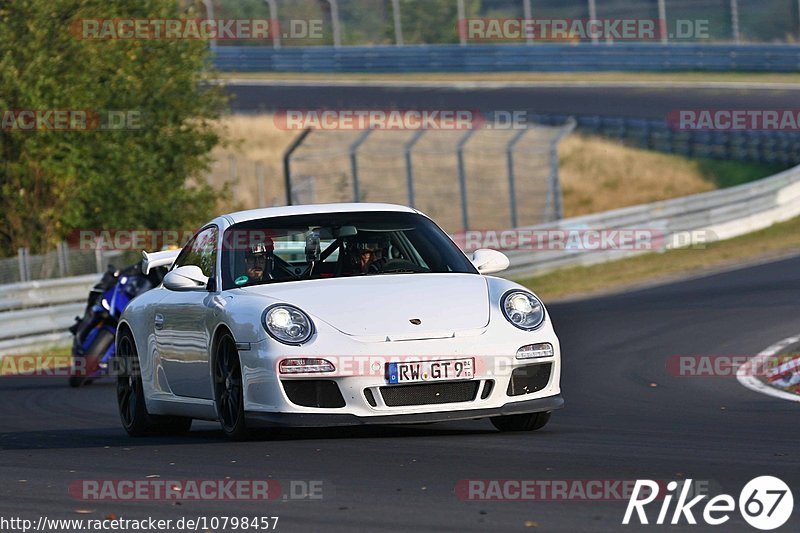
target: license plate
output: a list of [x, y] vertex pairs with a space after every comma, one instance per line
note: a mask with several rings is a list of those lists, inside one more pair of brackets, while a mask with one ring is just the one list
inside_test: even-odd
[[387, 363], [387, 380], [389, 384], [397, 384], [438, 381], [461, 380], [472, 379], [474, 375], [474, 358], [449, 360]]

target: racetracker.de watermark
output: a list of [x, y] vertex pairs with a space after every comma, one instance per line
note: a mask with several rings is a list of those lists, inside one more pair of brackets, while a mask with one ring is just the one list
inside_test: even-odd
[[[117, 229], [101, 230], [86, 229], [72, 231], [65, 239], [69, 246], [80, 250], [133, 251], [149, 250], [153, 251], [179, 248], [183, 248], [196, 234], [195, 230], [175, 229]], [[268, 243], [268, 249], [285, 247], [291, 249], [295, 243], [274, 241], [281, 238], [280, 232], [267, 230], [230, 230], [223, 233], [222, 248], [228, 251], [248, 251], [255, 245], [259, 243]]]
[[273, 119], [276, 127], [282, 130], [304, 130], [308, 129], [325, 130], [413, 130], [470, 130], [482, 128], [486, 123], [486, 118], [482, 112], [474, 110], [420, 109], [394, 109], [390, 110], [372, 109], [328, 109], [312, 110], [289, 109], [276, 112]]
[[65, 132], [88, 131], [117, 131], [140, 130], [145, 127], [143, 116], [141, 110], [100, 110], [78, 109], [0, 109], [0, 130], [10, 132]]
[[322, 39], [324, 35], [322, 19], [293, 19], [283, 26], [275, 19], [222, 19], [188, 18], [156, 19], [150, 18], [82, 18], [70, 24], [70, 32], [76, 38], [82, 40], [211, 40], [226, 41], [249, 40], [272, 40], [276, 38], [297, 39]]
[[677, 232], [668, 234], [659, 229], [647, 228], [584, 228], [562, 229], [532, 229], [496, 230], [470, 230], [454, 234], [453, 239], [462, 250], [469, 252], [485, 248], [503, 251], [607, 251], [611, 250], [624, 251], [656, 251], [674, 248], [705, 248], [706, 244], [717, 240], [715, 233], [705, 230]]
[[800, 131], [800, 109], [708, 109], [678, 109], [670, 111], [667, 115], [666, 121], [669, 128], [680, 131]]
[[598, 40], [607, 41], [653, 41], [665, 39], [709, 39], [709, 21], [705, 19], [680, 19], [673, 21], [654, 19], [628, 18], [531, 18], [524, 19], [502, 18], [468, 18], [457, 21], [457, 30], [460, 37], [468, 41], [514, 42], [530, 40], [535, 41], [565, 41], [574, 42]]
[[759, 358], [754, 355], [739, 354], [737, 355], [673, 355], [667, 358], [665, 366], [667, 374], [674, 377], [689, 378], [706, 377], [721, 378], [734, 378], [738, 375], [745, 375], [759, 377], [764, 377], [772, 381], [800, 371], [800, 360], [796, 359], [798, 355], [778, 355], [765, 359]]
[[[124, 251], [159, 250], [177, 247], [181, 248], [187, 244], [195, 234], [194, 230], [172, 229], [154, 230], [142, 229], [91, 230], [86, 229], [72, 231], [66, 238], [67, 244], [71, 247], [86, 251], [99, 249], [109, 251], [113, 250]], [[241, 232], [248, 234], [243, 236], [244, 240], [250, 238], [255, 239], [258, 235], [248, 235], [253, 232]], [[266, 232], [257, 232], [262, 240], [252, 242], [263, 242]], [[242, 249], [251, 241], [243, 242]]]
[[[551, 502], [560, 501], [628, 501], [634, 493], [637, 480], [613, 479], [462, 479], [456, 484], [454, 492], [461, 501], [516, 501], [520, 502], [541, 501]], [[693, 491], [698, 494], [707, 492], [708, 482], [698, 481], [693, 483]], [[655, 490], [664, 492], [666, 481]]]
[[84, 501], [228, 501], [322, 500], [330, 496], [331, 486], [320, 480], [298, 480], [280, 481], [273, 479], [173, 479], [150, 478], [146, 479], [83, 479], [72, 482], [69, 486], [69, 494], [74, 499]]

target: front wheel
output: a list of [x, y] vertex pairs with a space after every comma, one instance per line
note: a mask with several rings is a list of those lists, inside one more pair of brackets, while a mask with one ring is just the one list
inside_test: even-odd
[[104, 328], [97, 332], [97, 334], [84, 355], [79, 355], [77, 348], [73, 345], [72, 370], [69, 380], [69, 385], [74, 388], [78, 388], [92, 383], [92, 376], [96, 375], [100, 362], [114, 342], [114, 333]]
[[240, 361], [236, 344], [232, 336], [227, 333], [220, 338], [215, 351], [214, 362], [214, 394], [218, 416], [222, 429], [226, 436], [235, 440], [245, 440], [251, 435], [246, 425], [244, 413], [243, 384]]
[[551, 412], [541, 412], [537, 413], [529, 413], [494, 417], [490, 418], [493, 425], [502, 432], [511, 432], [534, 431], [543, 428], [549, 421], [551, 416]]
[[124, 331], [119, 338], [116, 354], [119, 360], [120, 366], [117, 384], [117, 398], [120, 417], [124, 428], [131, 437], [139, 437], [157, 434], [161, 435], [176, 434], [182, 434], [188, 432], [192, 423], [192, 418], [173, 416], [158, 416], [149, 414], [146, 406], [138, 357], [132, 334], [128, 331]]

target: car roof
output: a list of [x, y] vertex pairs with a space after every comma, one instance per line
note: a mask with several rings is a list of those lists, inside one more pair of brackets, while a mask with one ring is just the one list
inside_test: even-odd
[[223, 215], [230, 225], [254, 220], [277, 217], [323, 213], [371, 212], [394, 212], [417, 213], [417, 211], [409, 207], [400, 205], [379, 203], [336, 203], [330, 204], [301, 205], [265, 208], [244, 211]]

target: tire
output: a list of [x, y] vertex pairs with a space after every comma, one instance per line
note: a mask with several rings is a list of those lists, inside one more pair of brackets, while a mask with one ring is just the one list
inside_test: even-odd
[[214, 356], [214, 397], [219, 421], [224, 434], [232, 440], [245, 440], [251, 437], [251, 433], [246, 424], [244, 412], [243, 387], [240, 360], [234, 339], [229, 333], [225, 333], [220, 338], [216, 345]]
[[[69, 379], [69, 385], [74, 388], [78, 388], [87, 385], [91, 384], [93, 380], [88, 376], [94, 371], [94, 367], [90, 372], [90, 366], [94, 366], [106, 353], [114, 341], [114, 334], [105, 329], [101, 329], [91, 344], [87, 349], [85, 355], [75, 355], [77, 350], [73, 346], [73, 362], [71, 375]], [[78, 369], [75, 363], [76, 357], [81, 357], [84, 361], [83, 375], [78, 375]]]
[[187, 417], [150, 415], [147, 410], [144, 395], [138, 356], [132, 334], [126, 330], [120, 336], [117, 346], [116, 356], [120, 364], [119, 374], [117, 382], [117, 399], [120, 416], [123, 427], [131, 437], [140, 437], [152, 435], [176, 435], [188, 432], [191, 427], [192, 419]]
[[549, 421], [551, 417], [551, 412], [540, 412], [538, 413], [529, 413], [513, 415], [493, 417], [491, 419], [492, 424], [501, 432], [511, 432], [534, 431], [543, 428]]

